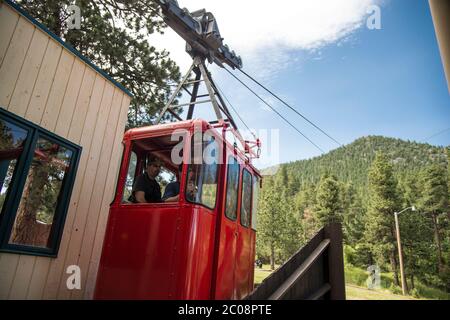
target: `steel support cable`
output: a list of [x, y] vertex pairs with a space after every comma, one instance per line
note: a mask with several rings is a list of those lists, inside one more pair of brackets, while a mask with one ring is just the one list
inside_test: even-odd
[[240, 79], [236, 76], [230, 71], [226, 68], [224, 68], [228, 73], [244, 86], [273, 111], [281, 118], [308, 141], [323, 153], [326, 153], [322, 149], [296, 127], [284, 117], [274, 108], [262, 98], [254, 91]]
[[449, 131], [450, 131], [450, 128], [446, 128], [448, 129], [445, 129], [434, 134], [428, 137], [423, 139], [425, 141], [427, 141], [433, 138]]
[[258, 85], [268, 92], [278, 100], [310, 124], [315, 128], [325, 135], [340, 146], [342, 146], [342, 144], [331, 136], [318, 126], [294, 108], [287, 103], [282, 99], [251, 76], [247, 73], [241, 69], [238, 69], [238, 70]]

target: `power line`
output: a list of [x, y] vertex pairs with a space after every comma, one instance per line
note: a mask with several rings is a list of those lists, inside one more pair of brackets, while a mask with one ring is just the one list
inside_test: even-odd
[[261, 87], [268, 92], [282, 103], [289, 108], [294, 112], [301, 117], [310, 124], [325, 135], [336, 143], [340, 146], [342, 146], [342, 144], [314, 123], [295, 109], [274, 93], [244, 71], [242, 69], [238, 69], [239, 71], [245, 75], [250, 79]]
[[304, 134], [296, 127], [284, 117], [275, 109], [268, 103], [263, 99], [254, 91], [249, 87], [241, 80], [226, 68], [224, 68], [227, 72], [244, 86], [273, 111], [281, 118], [300, 134], [313, 145], [323, 153], [325, 153], [322, 149], [309, 138]]
[[445, 129], [439, 132], [428, 137], [422, 140], [426, 141], [430, 140], [430, 139], [442, 134], [446, 132], [450, 131], [450, 128], [446, 128], [448, 129]]

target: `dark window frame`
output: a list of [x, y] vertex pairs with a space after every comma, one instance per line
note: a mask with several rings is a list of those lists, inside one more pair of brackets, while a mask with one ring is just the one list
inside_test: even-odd
[[[57, 257], [73, 188], [81, 154], [83, 148], [27, 120], [0, 107], [0, 119], [11, 123], [27, 131], [27, 136], [22, 153], [19, 157], [13, 175], [8, 192], [3, 205], [0, 217], [0, 252], [4, 252], [29, 255], [51, 257]], [[71, 165], [63, 181], [55, 212], [49, 237], [49, 247], [47, 248], [9, 243], [10, 237], [17, 213], [23, 190], [33, 158], [39, 136], [40, 137], [55, 143], [73, 152], [71, 160]]]
[[[243, 167], [240, 187], [241, 191], [240, 198], [240, 213], [239, 211], [240, 219], [240, 223], [242, 227], [248, 228], [251, 226], [252, 210], [253, 190], [253, 176], [250, 171]], [[247, 220], [248, 220], [248, 224], [244, 224], [243, 221], [242, 216], [244, 201], [243, 195], [244, 193], [244, 176], [247, 172], [250, 178], [250, 206], [248, 215]]]
[[[132, 163], [132, 159], [133, 153], [136, 157], [136, 164], [134, 170], [132, 187], [133, 187], [135, 180], [137, 176], [137, 172], [139, 167], [139, 157], [137, 153], [133, 150], [130, 147], [130, 149], [127, 166], [126, 167], [126, 172], [125, 177], [121, 194], [119, 198], [119, 203], [122, 204], [130, 204], [127, 199], [125, 201], [124, 197], [126, 188], [126, 185], [128, 181], [128, 175], [131, 163]], [[125, 155], [126, 150], [124, 150], [122, 157], [121, 163], [123, 162], [123, 158]], [[117, 182], [116, 189], [119, 184]], [[117, 190], [116, 193], [117, 195]]]

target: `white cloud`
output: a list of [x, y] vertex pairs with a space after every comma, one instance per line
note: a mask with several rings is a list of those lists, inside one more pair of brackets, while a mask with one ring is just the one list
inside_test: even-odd
[[[366, 11], [369, 6], [381, 0], [297, 0], [277, 2], [267, 0], [249, 1], [197, 0], [179, 0], [179, 5], [187, 8], [191, 11], [204, 8], [213, 13], [217, 20], [224, 41], [243, 58], [244, 68], [258, 75], [260, 79], [270, 79], [277, 71], [285, 68], [292, 63], [292, 53], [298, 50], [314, 50], [329, 44], [337, 42], [365, 24]], [[152, 36], [152, 43], [158, 48], [164, 48], [171, 52], [172, 58], [181, 66], [182, 70], [187, 69], [191, 62], [190, 58], [184, 50], [184, 41], [171, 30], [166, 30], [165, 36]]]

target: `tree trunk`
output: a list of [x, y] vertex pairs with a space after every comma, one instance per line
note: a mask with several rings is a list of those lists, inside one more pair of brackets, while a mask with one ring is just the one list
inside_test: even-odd
[[32, 165], [24, 187], [21, 200], [20, 205], [17, 211], [17, 216], [11, 236], [10, 241], [12, 243], [24, 245], [39, 246], [46, 246], [47, 244], [48, 236], [44, 237], [40, 233], [42, 229], [37, 222], [37, 214], [42, 202], [41, 194], [48, 179], [48, 170], [47, 166], [37, 165]]
[[411, 289], [414, 289], [415, 287], [414, 280], [414, 276], [412, 273], [410, 277], [411, 285]]
[[271, 244], [271, 251], [270, 260], [271, 270], [274, 270], [275, 268], [275, 249], [273, 244]]
[[436, 213], [432, 213], [432, 219], [434, 228], [435, 238], [436, 243], [438, 251], [438, 266], [440, 274], [443, 269], [444, 265], [442, 253], [442, 247], [441, 242], [439, 229], [438, 222], [438, 218]]
[[393, 249], [390, 253], [390, 262], [394, 277], [394, 283], [396, 286], [400, 286], [401, 284], [399, 280], [398, 269], [398, 264], [397, 257], [398, 251], [396, 237], [396, 233], [395, 229], [391, 226], [391, 233], [393, 244], [394, 244]]
[[394, 276], [394, 283], [396, 286], [400, 286], [400, 284], [398, 272], [398, 265], [397, 260], [395, 254], [395, 249], [391, 252], [390, 257], [391, 266]]
[[58, 36], [61, 37], [63, 36], [63, 29], [62, 27], [63, 23], [61, 20], [61, 9], [60, 5], [56, 4], [54, 4], [51, 10], [52, 10], [52, 14], [55, 19], [54, 29], [54, 33]]

